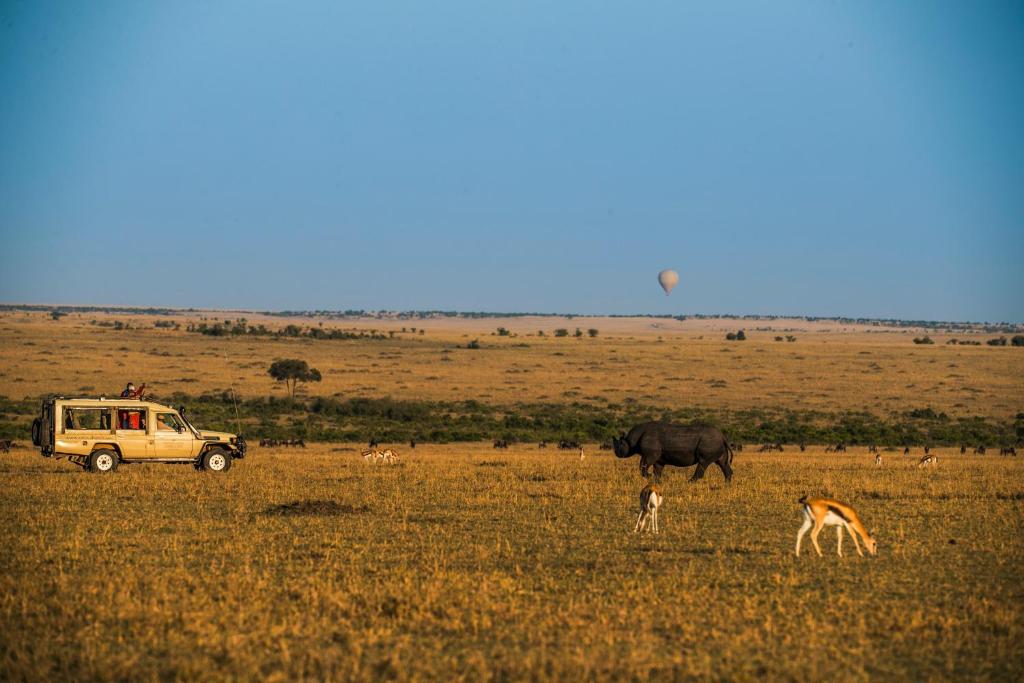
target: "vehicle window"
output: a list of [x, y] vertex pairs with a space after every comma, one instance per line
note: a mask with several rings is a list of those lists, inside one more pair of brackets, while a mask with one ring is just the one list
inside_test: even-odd
[[146, 430], [146, 409], [118, 409], [118, 429], [125, 430]]
[[156, 418], [156, 423], [157, 431], [163, 432], [168, 431], [176, 432], [184, 428], [184, 424], [176, 414], [172, 413], [157, 413]]
[[110, 411], [106, 408], [64, 408], [64, 425], [66, 430], [77, 430], [110, 431]]

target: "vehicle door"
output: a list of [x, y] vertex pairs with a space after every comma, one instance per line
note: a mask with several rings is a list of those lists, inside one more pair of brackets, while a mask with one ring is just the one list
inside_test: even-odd
[[144, 459], [154, 457], [155, 447], [155, 438], [147, 429], [149, 422], [147, 409], [143, 407], [123, 407], [116, 410], [116, 439], [123, 458], [128, 459]]
[[192, 433], [176, 413], [165, 411], [155, 411], [154, 427], [155, 447], [155, 457], [163, 459], [187, 459], [193, 457], [195, 446], [195, 441]]

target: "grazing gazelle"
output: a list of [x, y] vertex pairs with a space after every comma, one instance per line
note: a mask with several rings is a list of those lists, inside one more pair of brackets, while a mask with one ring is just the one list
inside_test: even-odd
[[799, 556], [802, 538], [810, 529], [812, 542], [818, 555], [822, 554], [817, 538], [824, 526], [837, 526], [838, 554], [842, 557], [842, 548], [843, 530], [846, 529], [852, 537], [859, 555], [863, 556], [856, 534], [860, 534], [869, 553], [873, 555], [877, 553], [877, 544], [865, 528], [852, 508], [836, 500], [824, 498], [809, 498], [805, 496], [798, 501], [803, 505], [804, 522], [798, 533], [796, 545], [796, 555]]
[[937, 456], [929, 454], [920, 459], [917, 466], [920, 468], [928, 466], [933, 466], [937, 465]]
[[876, 466], [882, 466], [882, 458], [881, 453], [880, 453], [876, 451], [875, 457], [874, 461]]
[[640, 510], [636, 525], [634, 529], [634, 533], [641, 532], [645, 529], [650, 532], [655, 534], [659, 533], [658, 516], [658, 510], [663, 500], [659, 487], [655, 484], [649, 484], [640, 492]]

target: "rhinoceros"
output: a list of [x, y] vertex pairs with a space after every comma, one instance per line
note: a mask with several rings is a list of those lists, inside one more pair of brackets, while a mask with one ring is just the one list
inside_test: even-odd
[[649, 469], [653, 466], [655, 480], [660, 481], [662, 471], [666, 465], [682, 467], [697, 466], [691, 481], [700, 480], [709, 466], [714, 463], [720, 467], [727, 481], [731, 480], [733, 472], [731, 466], [733, 453], [723, 433], [716, 427], [704, 424], [681, 425], [660, 421], [641, 423], [613, 440], [613, 448], [617, 458], [628, 458], [635, 454], [640, 454], [640, 469], [642, 476], [647, 477]]

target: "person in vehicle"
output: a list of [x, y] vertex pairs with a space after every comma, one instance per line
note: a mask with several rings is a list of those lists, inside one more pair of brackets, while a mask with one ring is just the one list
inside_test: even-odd
[[137, 389], [133, 382], [128, 382], [125, 389], [121, 394], [121, 398], [136, 399], [142, 398], [146, 385], [144, 384]]

